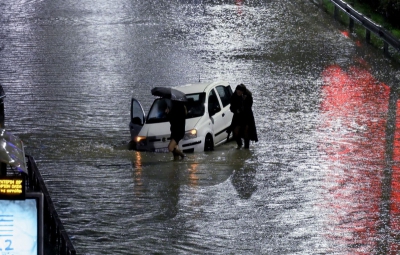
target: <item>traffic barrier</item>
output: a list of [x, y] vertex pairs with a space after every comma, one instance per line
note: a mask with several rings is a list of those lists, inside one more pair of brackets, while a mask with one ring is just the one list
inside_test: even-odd
[[76, 251], [72, 244], [72, 243], [60, 219], [52, 201], [49, 193], [42, 177], [38, 169], [35, 161], [32, 156], [26, 155], [27, 161], [28, 173], [27, 184], [26, 184], [29, 191], [41, 191], [44, 195], [44, 239], [45, 237], [44, 243], [45, 249], [49, 254], [60, 255], [76, 255]]

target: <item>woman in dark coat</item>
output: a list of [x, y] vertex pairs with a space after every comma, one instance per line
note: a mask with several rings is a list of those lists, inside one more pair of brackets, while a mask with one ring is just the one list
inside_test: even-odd
[[171, 100], [171, 109], [167, 107], [166, 111], [170, 124], [171, 138], [170, 142], [168, 146], [168, 150], [173, 153], [174, 158], [176, 161], [180, 157], [184, 158], [186, 156], [179, 149], [178, 145], [180, 140], [184, 137], [185, 133], [186, 108], [183, 102]]
[[241, 84], [236, 87], [235, 92], [231, 97], [230, 108], [234, 115], [233, 116], [231, 126], [229, 129], [233, 131], [233, 135], [237, 143], [239, 149], [243, 146], [242, 139], [243, 137], [245, 144], [244, 148], [249, 148], [250, 140], [257, 142], [258, 140], [255, 122], [253, 113], [252, 109], [253, 101], [252, 93], [242, 84]]

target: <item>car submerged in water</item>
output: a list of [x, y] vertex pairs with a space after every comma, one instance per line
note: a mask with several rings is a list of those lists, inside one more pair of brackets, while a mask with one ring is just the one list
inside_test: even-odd
[[[227, 131], [231, 124], [233, 114], [230, 110], [230, 98], [233, 93], [232, 88], [228, 82], [222, 81], [215, 82], [190, 84], [173, 88], [186, 94], [186, 100], [185, 104], [187, 109], [185, 132], [185, 136], [179, 143], [180, 149], [184, 152], [196, 152], [209, 151], [214, 149], [214, 147], [226, 141], [229, 137]], [[134, 98], [131, 99], [131, 120], [129, 125], [131, 136], [131, 143], [134, 149], [139, 151], [168, 152], [168, 145], [170, 141], [170, 124], [165, 113], [165, 107], [170, 104], [170, 99], [162, 98], [156, 98], [146, 116], [140, 103]]]

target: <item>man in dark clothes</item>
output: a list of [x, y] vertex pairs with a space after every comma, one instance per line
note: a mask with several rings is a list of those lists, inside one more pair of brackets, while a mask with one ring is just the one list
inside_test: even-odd
[[230, 130], [233, 130], [233, 135], [237, 143], [239, 149], [243, 146], [242, 139], [243, 138], [245, 142], [245, 148], [249, 148], [250, 140], [256, 142], [258, 141], [257, 134], [254, 117], [252, 109], [253, 99], [252, 94], [242, 83], [236, 87], [235, 92], [231, 97], [230, 108], [231, 112], [233, 112], [233, 116], [231, 125]]
[[179, 156], [183, 158], [186, 156], [179, 149], [178, 145], [180, 140], [184, 137], [185, 133], [185, 129], [186, 113], [187, 113], [186, 108], [183, 102], [171, 100], [171, 109], [168, 107], [165, 112], [167, 113], [168, 119], [170, 123], [171, 138], [170, 142], [168, 146], [168, 150], [173, 153], [174, 159], [175, 160], [179, 159]]

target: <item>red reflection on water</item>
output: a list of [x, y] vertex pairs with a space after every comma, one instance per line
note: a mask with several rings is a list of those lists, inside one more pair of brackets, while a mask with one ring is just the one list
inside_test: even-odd
[[[351, 37], [350, 36], [350, 32], [348, 31], [341, 31], [341, 34], [345, 36], [347, 38]], [[356, 40], [355, 42], [356, 46], [360, 47], [362, 46], [362, 42], [360, 40]]]
[[345, 37], [349, 37], [350, 33], [349, 35], [349, 31], [341, 31], [341, 32]]
[[235, 0], [235, 4], [237, 5], [237, 12], [240, 16], [242, 13], [242, 6], [244, 2], [244, 0]]
[[390, 90], [388, 86], [377, 81], [365, 67], [352, 67], [344, 71], [340, 66], [332, 65], [325, 69], [322, 74], [323, 81], [321, 109], [322, 114], [321, 137], [319, 145], [321, 152], [326, 155], [325, 163], [327, 195], [323, 206], [327, 211], [327, 233], [337, 250], [343, 250], [350, 254], [369, 254], [376, 249], [377, 231], [379, 216], [379, 207], [381, 199], [381, 175], [385, 166], [385, 134]]

